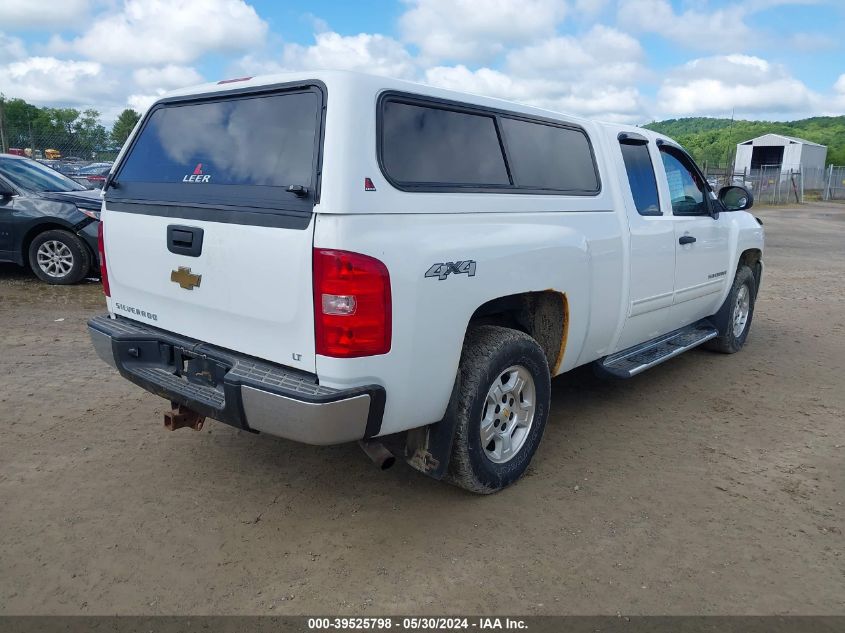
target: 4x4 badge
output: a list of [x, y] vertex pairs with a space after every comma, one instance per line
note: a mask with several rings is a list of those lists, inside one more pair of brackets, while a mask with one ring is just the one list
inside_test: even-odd
[[170, 280], [175, 283], [178, 283], [181, 288], [188, 290], [192, 290], [196, 287], [199, 287], [201, 283], [202, 275], [195, 274], [191, 273], [190, 267], [183, 267], [181, 266], [171, 272]]
[[437, 263], [433, 264], [427, 271], [423, 277], [430, 278], [434, 277], [445, 281], [450, 274], [466, 274], [470, 277], [474, 277], [476, 273], [476, 263], [473, 259], [455, 262]]

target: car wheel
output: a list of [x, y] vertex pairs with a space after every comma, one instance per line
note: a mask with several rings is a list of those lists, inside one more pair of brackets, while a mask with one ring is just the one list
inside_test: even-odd
[[458, 383], [446, 416], [454, 416], [455, 434], [447, 481], [475, 493], [488, 494], [501, 490], [521, 477], [527, 468], [541, 440], [548, 415], [550, 398], [550, 372], [544, 352], [533, 338], [517, 330], [495, 326], [480, 326], [469, 331], [463, 349], [459, 371]]
[[29, 264], [35, 274], [46, 283], [63, 285], [76, 283], [83, 279], [91, 267], [91, 257], [85, 245], [79, 237], [72, 233], [62, 230], [48, 230], [36, 236], [29, 246]]
[[750, 267], [742, 264], [738, 269], [731, 290], [721, 308], [711, 319], [718, 332], [718, 336], [710, 341], [706, 345], [709, 349], [723, 353], [731, 354], [740, 351], [746, 342], [750, 329], [753, 316], [757, 290], [755, 277]]

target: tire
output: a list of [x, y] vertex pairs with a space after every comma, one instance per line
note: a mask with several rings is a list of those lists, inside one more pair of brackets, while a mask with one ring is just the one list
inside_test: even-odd
[[[508, 328], [486, 325], [470, 329], [463, 348], [457, 383], [446, 416], [452, 416], [455, 430], [447, 481], [474, 493], [487, 494], [497, 492], [519, 479], [527, 468], [541, 440], [548, 415], [550, 398], [550, 374], [545, 354], [536, 341], [525, 333]], [[533, 399], [533, 406], [519, 407], [519, 401], [529, 403]], [[483, 445], [482, 433], [489, 439], [487, 446]], [[506, 450], [508, 435], [511, 451]], [[519, 378], [525, 382], [519, 390]], [[506, 400], [499, 404], [500, 395]], [[495, 383], [499, 385], [498, 391], [494, 391]]]
[[[740, 265], [738, 269], [731, 289], [725, 301], [717, 313], [710, 319], [718, 331], [718, 336], [705, 344], [707, 348], [721, 353], [731, 354], [740, 351], [746, 342], [752, 322], [757, 291], [756, 281], [752, 269], [745, 265]], [[747, 305], [745, 310], [739, 304]], [[745, 319], [741, 317], [745, 311]]]
[[64, 285], [77, 283], [83, 279], [91, 268], [91, 256], [83, 241], [73, 233], [63, 230], [47, 230], [34, 238], [30, 245], [28, 256], [31, 269], [41, 280], [51, 284]]

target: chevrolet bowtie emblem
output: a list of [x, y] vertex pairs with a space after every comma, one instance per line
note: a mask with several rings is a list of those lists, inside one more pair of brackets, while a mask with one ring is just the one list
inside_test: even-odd
[[181, 288], [188, 290], [192, 290], [196, 287], [199, 287], [201, 283], [202, 275], [195, 274], [191, 273], [190, 267], [183, 267], [181, 266], [171, 272], [170, 280], [175, 283], [178, 283]]

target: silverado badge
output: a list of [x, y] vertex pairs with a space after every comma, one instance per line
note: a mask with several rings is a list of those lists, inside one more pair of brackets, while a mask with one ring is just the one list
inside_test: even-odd
[[196, 287], [199, 287], [201, 283], [202, 275], [195, 274], [191, 273], [190, 267], [183, 267], [181, 266], [171, 272], [170, 280], [175, 283], [178, 283], [181, 288], [188, 290], [192, 290]]

